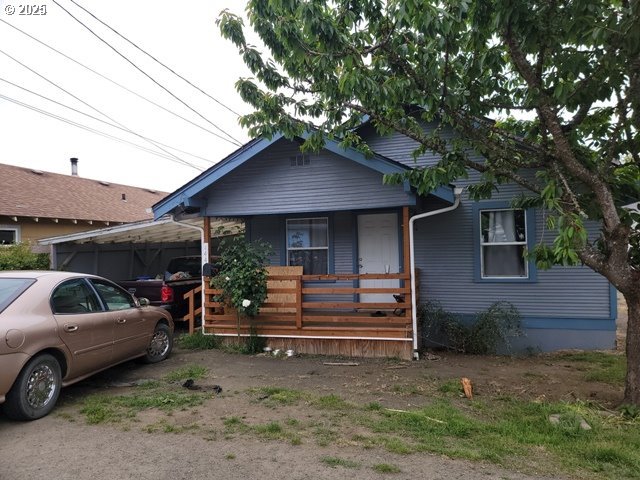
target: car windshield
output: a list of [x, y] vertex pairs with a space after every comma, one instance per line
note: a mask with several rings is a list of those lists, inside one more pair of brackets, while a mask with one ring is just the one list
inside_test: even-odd
[[0, 313], [7, 307], [28, 288], [35, 282], [35, 279], [23, 278], [0, 278]]

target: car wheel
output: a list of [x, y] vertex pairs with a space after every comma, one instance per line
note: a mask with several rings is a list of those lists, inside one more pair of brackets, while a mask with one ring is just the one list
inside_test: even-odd
[[173, 337], [170, 329], [168, 325], [161, 323], [156, 326], [144, 358], [145, 363], [157, 363], [167, 358], [172, 350], [173, 342]]
[[17, 420], [35, 420], [48, 414], [54, 407], [59, 396], [61, 387], [61, 369], [59, 363], [52, 355], [42, 354], [34, 358], [23, 368], [10, 391], [6, 394], [6, 400], [3, 408], [7, 417]]

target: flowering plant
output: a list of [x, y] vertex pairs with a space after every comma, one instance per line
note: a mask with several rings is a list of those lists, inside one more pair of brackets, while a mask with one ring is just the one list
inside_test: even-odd
[[240, 236], [221, 242], [221, 255], [218, 275], [211, 280], [211, 285], [223, 291], [221, 299], [229, 303], [240, 313], [252, 318], [258, 314], [260, 307], [267, 297], [267, 275], [266, 266], [271, 248], [269, 244], [260, 241], [249, 242]]

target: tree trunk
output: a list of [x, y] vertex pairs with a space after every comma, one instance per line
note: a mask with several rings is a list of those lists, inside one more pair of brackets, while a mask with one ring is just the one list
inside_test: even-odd
[[640, 406], [640, 296], [635, 290], [631, 295], [624, 294], [628, 309], [628, 318], [626, 342], [627, 372], [625, 387], [624, 403]]

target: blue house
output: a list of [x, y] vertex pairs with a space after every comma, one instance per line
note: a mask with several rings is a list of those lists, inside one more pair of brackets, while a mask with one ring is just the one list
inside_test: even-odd
[[[248, 240], [261, 239], [273, 245], [268, 299], [255, 323], [259, 335], [267, 336], [272, 348], [291, 348], [298, 352], [410, 358], [420, 349], [415, 307], [426, 300], [437, 301], [448, 311], [469, 316], [500, 300], [513, 303], [520, 311], [526, 336], [516, 340], [520, 348], [530, 347], [546, 351], [567, 348], [612, 348], [615, 343], [616, 294], [606, 279], [586, 267], [556, 267], [542, 272], [521, 254], [541, 240], [552, 240], [552, 233], [545, 230], [544, 211], [513, 209], [510, 201], [522, 191], [518, 185], [503, 185], [490, 201], [471, 201], [463, 188], [474, 180], [474, 175], [421, 197], [408, 185], [383, 185], [383, 175], [437, 162], [437, 155], [424, 155], [415, 162], [411, 154], [417, 145], [402, 134], [380, 137], [372, 126], [364, 123], [359, 132], [377, 154], [369, 158], [328, 139], [322, 152], [310, 154], [300, 152], [301, 139], [289, 140], [281, 136], [256, 138], [152, 207], [156, 219], [165, 215], [202, 217], [206, 227], [213, 218], [242, 219]], [[204, 291], [204, 332], [230, 336], [249, 334], [249, 325], [244, 321], [238, 330], [236, 315], [213, 301], [212, 291], [205, 285]]]

